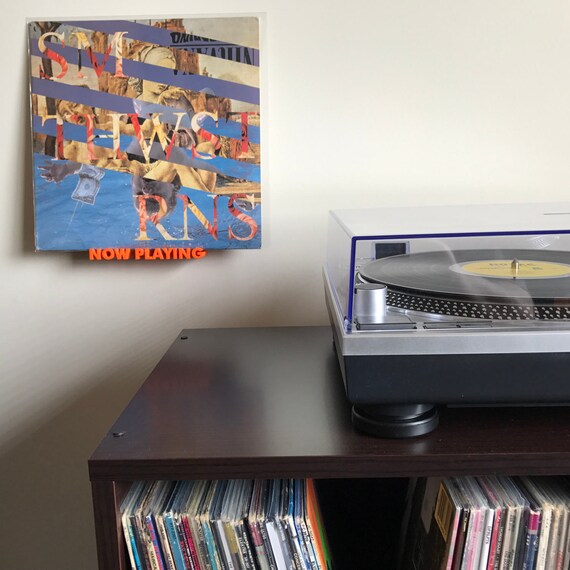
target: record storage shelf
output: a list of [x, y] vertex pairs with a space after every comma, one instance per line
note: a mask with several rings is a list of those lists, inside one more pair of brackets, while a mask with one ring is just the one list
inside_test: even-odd
[[388, 479], [436, 475], [551, 475], [570, 474], [570, 411], [567, 407], [459, 408], [442, 410], [439, 428], [427, 436], [404, 440], [379, 439], [358, 433], [353, 429], [329, 326], [271, 328], [183, 330], [89, 459], [99, 565], [100, 570], [128, 570], [118, 506], [133, 480], [308, 477], [343, 481], [347, 486], [364, 478]]

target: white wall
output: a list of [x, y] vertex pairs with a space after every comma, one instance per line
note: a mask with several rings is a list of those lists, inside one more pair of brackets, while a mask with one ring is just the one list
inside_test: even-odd
[[[4, 8], [2, 68], [2, 220], [0, 224], [1, 316], [0, 481], [3, 529], [0, 535], [0, 567], [7, 570], [96, 569], [87, 459], [109, 426], [181, 328], [324, 324], [326, 320], [320, 272], [324, 254], [326, 213], [331, 208], [391, 204], [457, 203], [567, 200], [570, 172], [570, 3], [553, 0], [403, 0], [221, 1], [213, 3], [168, 2], [168, 13], [158, 14], [159, 4], [145, 0], [91, 3], [63, 0], [56, 3], [22, 0]], [[238, 251], [214, 254], [197, 263], [89, 264], [81, 254], [34, 253], [25, 28], [25, 18], [173, 15], [234, 12], [266, 12], [264, 139], [264, 247], [259, 251]]]

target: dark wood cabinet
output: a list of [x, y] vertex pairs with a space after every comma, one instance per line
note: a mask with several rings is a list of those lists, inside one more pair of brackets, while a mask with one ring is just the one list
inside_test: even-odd
[[[429, 435], [407, 440], [378, 439], [355, 431], [351, 423], [351, 416], [328, 327], [284, 327], [270, 328], [183, 330], [89, 459], [100, 570], [128, 570], [118, 507], [132, 480], [309, 477], [324, 480], [323, 496], [329, 501], [324, 510], [339, 519], [358, 516], [366, 524], [366, 510], [374, 496], [393, 511], [403, 499], [403, 481], [415, 476], [505, 474], [553, 475], [570, 473], [570, 416], [568, 407], [457, 408], [441, 410], [440, 426]], [[331, 541], [341, 560], [351, 560], [351, 544], [344, 549], [339, 540], [350, 540], [351, 532], [344, 530], [331, 531]], [[380, 513], [374, 513], [374, 521], [381, 526]], [[536, 382], [548, 382], [548, 378], [537, 378]], [[329, 502], [338, 500], [339, 508]]]

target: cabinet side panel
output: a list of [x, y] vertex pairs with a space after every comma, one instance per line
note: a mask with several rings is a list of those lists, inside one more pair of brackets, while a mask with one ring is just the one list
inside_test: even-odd
[[98, 570], [128, 570], [119, 509], [122, 493], [122, 486], [112, 481], [91, 481], [95, 525], [98, 562]]

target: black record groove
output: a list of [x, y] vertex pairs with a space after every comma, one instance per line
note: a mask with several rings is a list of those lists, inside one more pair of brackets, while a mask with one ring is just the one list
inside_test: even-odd
[[[369, 263], [360, 270], [360, 275], [366, 281], [388, 285], [388, 306], [429, 313], [474, 318], [509, 319], [568, 319], [570, 315], [570, 253], [559, 251], [509, 249], [511, 250], [466, 250], [427, 252], [383, 258]], [[498, 268], [498, 275], [486, 275]], [[534, 272], [523, 271], [531, 266]], [[522, 272], [518, 274], [519, 262]]]
[[516, 320], [530, 320], [570, 319], [570, 305], [528, 304], [516, 304], [464, 301], [456, 299], [449, 299], [427, 296], [406, 294], [388, 290], [387, 297], [388, 306], [403, 310], [425, 313], [436, 317], [442, 315], [463, 319]]

